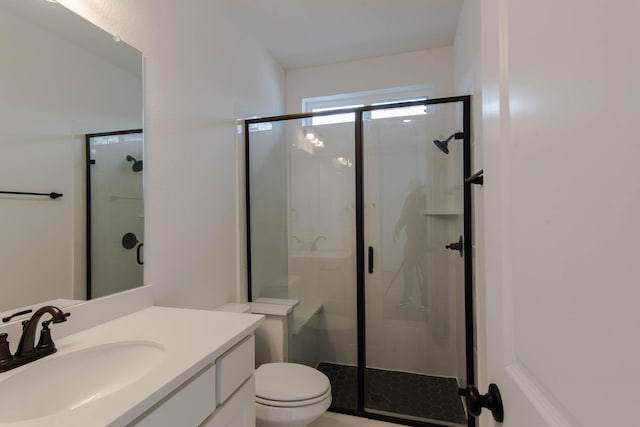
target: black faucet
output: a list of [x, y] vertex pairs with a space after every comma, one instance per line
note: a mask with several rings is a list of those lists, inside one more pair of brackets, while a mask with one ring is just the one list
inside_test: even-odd
[[[0, 334], [0, 372], [4, 372], [54, 353], [57, 351], [54, 343], [51, 337], [51, 333], [49, 327], [49, 323], [60, 323], [65, 321], [69, 314], [54, 306], [44, 306], [37, 310], [28, 321], [23, 322], [23, 332], [19, 342], [18, 347], [13, 357], [9, 350], [9, 344], [7, 340], [7, 334]], [[41, 317], [48, 312], [52, 317], [50, 320], [42, 322], [42, 328], [40, 334], [40, 338], [37, 345], [35, 345], [35, 334]]]

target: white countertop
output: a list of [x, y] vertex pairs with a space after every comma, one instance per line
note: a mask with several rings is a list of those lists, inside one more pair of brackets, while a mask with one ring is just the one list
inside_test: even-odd
[[[55, 426], [77, 427], [96, 426], [123, 426], [131, 422], [185, 381], [201, 370], [252, 332], [264, 318], [260, 315], [158, 307], [153, 306], [57, 340], [55, 336], [55, 325], [52, 325], [52, 333], [58, 349], [57, 353], [19, 368], [0, 374], [0, 394], [11, 391], [2, 390], [1, 383], [8, 378], [40, 362], [80, 350], [108, 343], [127, 341], [151, 341], [164, 346], [165, 354], [159, 365], [142, 378], [122, 389], [85, 404], [75, 409], [35, 419], [0, 425], [16, 427]], [[64, 390], [64, 384], [41, 384], [53, 393]], [[24, 404], [28, 406], [32, 403], [25, 400]]]

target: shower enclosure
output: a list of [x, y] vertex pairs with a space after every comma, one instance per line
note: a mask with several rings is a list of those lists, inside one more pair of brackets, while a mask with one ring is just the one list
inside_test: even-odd
[[471, 251], [470, 184], [464, 180], [470, 175], [470, 97], [464, 96], [245, 120], [248, 239], [249, 299], [267, 302], [276, 299], [297, 300], [289, 330], [289, 361], [315, 366], [331, 379], [334, 411], [423, 426], [475, 425], [474, 418], [468, 416], [457, 390], [474, 381], [471, 291]]
[[87, 299], [96, 298], [143, 285], [143, 240], [144, 224], [143, 201], [143, 130], [129, 130], [86, 135], [87, 221]]

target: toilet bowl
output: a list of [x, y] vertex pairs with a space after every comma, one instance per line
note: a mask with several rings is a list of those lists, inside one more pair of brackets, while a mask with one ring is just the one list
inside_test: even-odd
[[304, 427], [316, 419], [328, 409], [331, 403], [331, 388], [328, 378], [320, 372], [304, 365], [289, 363], [268, 363], [260, 366], [255, 372], [256, 386], [256, 427]]
[[[305, 427], [319, 417], [330, 407], [332, 399], [330, 383], [328, 377], [319, 371], [305, 365], [272, 359], [267, 363], [262, 364], [255, 370], [256, 396], [256, 427]], [[261, 331], [262, 325], [256, 331], [256, 336], [262, 335], [263, 339], [256, 341], [256, 353], [266, 350], [258, 348], [260, 342], [269, 346], [269, 340], [278, 339], [286, 346], [287, 340], [287, 333], [280, 337], [275, 337], [272, 331]], [[231, 303], [218, 308], [219, 311], [252, 312], [250, 304], [235, 304]], [[284, 310], [285, 317], [290, 314], [290, 310]], [[286, 351], [282, 350], [278, 353], [286, 355]], [[252, 304], [257, 307], [261, 304]], [[281, 330], [285, 328], [276, 328]]]

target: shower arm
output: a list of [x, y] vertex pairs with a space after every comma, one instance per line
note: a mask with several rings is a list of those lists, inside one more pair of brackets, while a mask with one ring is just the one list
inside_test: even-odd
[[452, 134], [444, 141], [441, 141], [444, 143], [448, 143], [451, 139], [455, 138], [456, 140], [460, 140], [464, 139], [464, 132], [456, 132]]

